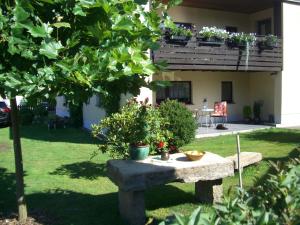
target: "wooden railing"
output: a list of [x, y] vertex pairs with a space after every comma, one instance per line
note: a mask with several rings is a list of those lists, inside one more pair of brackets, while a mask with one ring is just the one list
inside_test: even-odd
[[247, 50], [240, 48], [232, 48], [228, 46], [225, 43], [220, 46], [204, 46], [199, 44], [195, 39], [191, 39], [186, 46], [166, 43], [163, 39], [160, 44], [161, 48], [153, 52], [152, 55], [154, 62], [162, 61], [166, 61], [168, 65], [167, 69], [172, 70], [204, 70], [215, 71], [213, 70], [230, 71], [281, 71], [283, 62], [282, 55], [282, 41], [279, 39], [277, 46], [270, 50], [262, 50], [256, 45], [249, 48], [249, 53], [247, 57]]

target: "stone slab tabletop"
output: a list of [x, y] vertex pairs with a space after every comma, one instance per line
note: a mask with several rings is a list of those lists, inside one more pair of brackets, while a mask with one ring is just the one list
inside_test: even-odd
[[[257, 152], [241, 152], [240, 155], [240, 167], [242, 168], [259, 162], [263, 159], [262, 154]], [[234, 169], [238, 170], [238, 163], [237, 156], [235, 153], [235, 155], [227, 157], [225, 158], [232, 160], [234, 164]]]
[[206, 152], [204, 156], [198, 161], [189, 161], [183, 153], [179, 153], [171, 155], [169, 161], [164, 161], [160, 160], [160, 156], [152, 156], [143, 161], [123, 160], [110, 160], [107, 162], [108, 174], [109, 178], [123, 191], [141, 191], [153, 186], [164, 184], [175, 181], [187, 183], [202, 181], [215, 180], [234, 175], [234, 169], [232, 161], [218, 155], [208, 152]]

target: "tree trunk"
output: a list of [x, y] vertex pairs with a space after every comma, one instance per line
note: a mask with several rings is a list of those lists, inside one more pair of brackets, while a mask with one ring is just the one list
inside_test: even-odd
[[23, 163], [22, 154], [21, 143], [19, 127], [18, 116], [18, 110], [16, 100], [17, 99], [14, 98], [10, 99], [11, 113], [12, 131], [14, 147], [15, 162], [16, 176], [16, 193], [18, 209], [19, 222], [24, 223], [27, 219], [27, 208], [25, 200], [24, 187], [24, 178]]

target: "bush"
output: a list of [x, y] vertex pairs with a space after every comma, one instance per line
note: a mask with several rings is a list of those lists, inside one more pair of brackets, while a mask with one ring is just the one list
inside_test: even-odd
[[151, 152], [153, 152], [157, 143], [161, 141], [165, 142], [171, 136], [170, 132], [166, 130], [166, 120], [162, 118], [159, 111], [157, 109], [146, 104], [147, 102], [140, 104], [133, 100], [128, 102], [121, 110], [119, 113], [114, 113], [102, 120], [99, 125], [94, 125], [92, 128], [94, 136], [100, 138], [101, 142], [98, 149], [103, 153], [109, 153], [112, 158], [127, 158], [129, 155], [129, 145], [141, 146], [144, 145], [150, 145]]
[[168, 123], [167, 128], [173, 135], [173, 143], [176, 147], [180, 147], [191, 142], [195, 137], [195, 134], [197, 126], [196, 122], [191, 111], [190, 111], [181, 103], [175, 100], [166, 100], [159, 106], [159, 110], [162, 116], [167, 119]]
[[30, 107], [26, 106], [21, 106], [19, 110], [19, 115], [20, 121], [22, 125], [28, 125], [32, 124], [34, 117], [34, 113], [32, 109]]
[[229, 198], [225, 198], [224, 202], [208, 210], [201, 207], [197, 209], [189, 216], [176, 215], [174, 219], [162, 223], [159, 225], [187, 225], [214, 224], [225, 225], [229, 224], [244, 225], [299, 225], [300, 217], [300, 158], [299, 158], [292, 161], [285, 166], [273, 165], [278, 174], [275, 175], [269, 174], [267, 179], [264, 184], [255, 188], [250, 193], [240, 189], [239, 188], [237, 197], [233, 199]]

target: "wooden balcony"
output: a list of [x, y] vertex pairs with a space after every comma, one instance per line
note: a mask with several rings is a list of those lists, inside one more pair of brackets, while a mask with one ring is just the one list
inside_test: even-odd
[[[282, 70], [283, 59], [282, 56], [282, 42], [280, 39], [277, 46], [270, 50], [262, 50], [257, 46], [249, 47], [249, 54], [247, 57], [247, 50], [239, 48], [231, 48], [224, 44], [220, 46], [206, 46], [200, 45], [193, 37], [186, 46], [184, 46], [173, 44], [169, 44], [162, 40], [160, 50], [154, 51], [152, 55], [154, 62], [162, 61], [166, 61], [168, 65], [167, 70], [195, 70], [218, 71], [264, 71], [277, 72]], [[248, 63], [246, 62], [248, 57]]]

